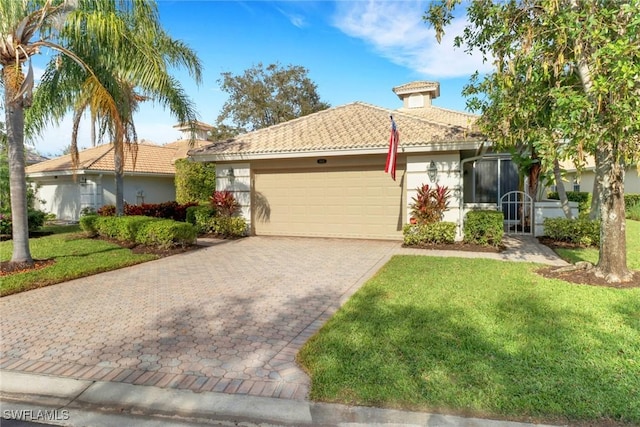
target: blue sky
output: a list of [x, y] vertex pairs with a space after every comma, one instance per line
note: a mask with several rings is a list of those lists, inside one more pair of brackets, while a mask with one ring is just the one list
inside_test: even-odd
[[[334, 1], [266, 1], [158, 0], [161, 22], [173, 38], [182, 40], [198, 53], [203, 65], [203, 82], [198, 87], [186, 73], [178, 69], [174, 73], [197, 106], [201, 122], [214, 123], [227, 97], [219, 88], [220, 73], [227, 72], [237, 75], [258, 64], [300, 65], [308, 69], [308, 76], [316, 83], [321, 99], [333, 106], [360, 101], [391, 109], [399, 108], [401, 104], [391, 87], [417, 80], [440, 81], [442, 96], [434, 101], [434, 105], [457, 110], [465, 110], [465, 101], [460, 92], [470, 76], [475, 70], [486, 71], [488, 67], [477, 54], [472, 56], [453, 46], [453, 37], [464, 26], [464, 19], [458, 19], [439, 46], [433, 33], [421, 19], [428, 6], [428, 1], [368, 0]], [[176, 140], [180, 135], [173, 127], [175, 120], [168, 111], [150, 103], [142, 106], [135, 119], [139, 138], [162, 144]], [[33, 141], [36, 150], [42, 154], [57, 155], [70, 143], [70, 120], [65, 120], [61, 126], [47, 130], [44, 136]], [[89, 148], [88, 123], [80, 128], [80, 148]]]

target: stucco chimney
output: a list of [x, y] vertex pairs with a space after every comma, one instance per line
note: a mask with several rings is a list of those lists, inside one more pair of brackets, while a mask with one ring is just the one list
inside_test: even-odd
[[403, 101], [403, 108], [426, 108], [431, 106], [431, 101], [440, 95], [440, 86], [439, 82], [419, 81], [415, 81], [403, 85], [397, 86], [392, 89], [395, 94]]

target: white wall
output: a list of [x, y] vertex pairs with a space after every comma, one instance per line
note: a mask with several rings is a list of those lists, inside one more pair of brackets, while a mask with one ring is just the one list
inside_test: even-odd
[[251, 172], [249, 163], [232, 163], [228, 164], [216, 164], [216, 191], [232, 191], [241, 208], [241, 214], [246, 221], [249, 228], [251, 221]]
[[[462, 195], [461, 188], [460, 161], [460, 156], [458, 152], [452, 152], [448, 153], [440, 153], [431, 155], [411, 156], [407, 156], [407, 216], [406, 220], [408, 224], [411, 216], [411, 205], [417, 193], [417, 188], [427, 183], [431, 186], [440, 185], [448, 188], [450, 192], [449, 207], [444, 216], [443, 221], [453, 222], [458, 225], [459, 233], [461, 236], [460, 209], [460, 199]], [[429, 179], [427, 170], [432, 160], [438, 169], [438, 174], [434, 183]]]
[[[625, 194], [640, 194], [640, 177], [635, 166], [633, 166], [626, 170], [625, 177], [625, 189], [624, 187]], [[580, 191], [592, 193], [595, 178], [595, 174], [593, 170], [588, 170], [581, 173], [579, 177], [580, 187]], [[575, 173], [567, 173], [565, 181], [565, 189], [570, 192], [573, 188], [573, 185], [576, 175]]]
[[[74, 182], [71, 176], [61, 176], [57, 179], [53, 179], [39, 182], [34, 180], [37, 185], [37, 200], [34, 206], [38, 209], [46, 212], [55, 214], [57, 219], [70, 220], [77, 220], [79, 216], [81, 202], [80, 199], [79, 182]], [[45, 201], [41, 204], [39, 200]]]
[[[125, 176], [123, 182], [124, 201], [129, 204], [138, 204], [145, 203], [150, 204], [161, 203], [175, 200], [175, 185], [173, 176], [168, 177], [136, 176]], [[103, 205], [115, 205], [116, 197], [115, 179], [113, 175], [104, 175], [101, 180], [103, 189]]]
[[[36, 202], [36, 208], [46, 212], [55, 214], [57, 219], [75, 221], [79, 220], [81, 208], [90, 207], [97, 209], [105, 205], [115, 205], [115, 180], [113, 175], [89, 174], [78, 174], [75, 180], [69, 175], [63, 175], [31, 179], [37, 187], [37, 199], [43, 199], [45, 203]], [[124, 177], [124, 196], [125, 202], [130, 204], [149, 203], [160, 203], [175, 200], [175, 187], [173, 177], [146, 177], [142, 176], [132, 177]], [[139, 199], [138, 194], [144, 196]]]

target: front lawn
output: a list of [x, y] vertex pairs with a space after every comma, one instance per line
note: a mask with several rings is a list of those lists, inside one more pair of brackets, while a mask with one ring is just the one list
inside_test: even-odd
[[[31, 289], [62, 282], [147, 261], [158, 258], [158, 256], [149, 254], [135, 254], [129, 249], [123, 248], [116, 244], [100, 240], [86, 238], [78, 226], [46, 227], [42, 230], [55, 233], [48, 236], [30, 239], [31, 254], [34, 259], [51, 259], [56, 261], [43, 268], [13, 274], [2, 277], [0, 284], [0, 296], [3, 296]], [[0, 242], [0, 261], [8, 261], [11, 257], [13, 242], [9, 241]]]
[[[626, 222], [627, 249], [627, 266], [633, 270], [640, 270], [640, 221], [636, 221], [627, 219]], [[587, 261], [595, 264], [598, 260], [598, 248], [570, 249], [559, 249], [555, 250], [561, 257], [569, 262], [574, 263], [580, 261]]]
[[297, 358], [312, 377], [311, 399], [323, 401], [448, 413], [499, 419], [528, 420], [556, 423], [584, 423], [592, 425], [640, 424], [640, 289], [618, 289], [580, 285], [544, 278], [536, 274], [537, 265], [480, 259], [438, 258], [415, 256], [396, 256], [356, 293], [302, 349]]

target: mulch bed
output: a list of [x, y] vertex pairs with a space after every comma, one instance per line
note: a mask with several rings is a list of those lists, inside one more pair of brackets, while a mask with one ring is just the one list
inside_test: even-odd
[[[633, 288], [640, 287], [640, 272], [633, 272], [633, 277], [631, 281], [623, 283], [609, 283], [604, 279], [595, 275], [594, 269], [578, 269], [566, 271], [557, 267], [545, 267], [537, 270], [537, 273], [544, 277], [566, 281], [571, 283], [616, 288]], [[560, 248], [583, 248], [583, 246], [566, 242], [558, 242], [541, 236], [538, 241], [554, 250]]]
[[422, 249], [431, 250], [447, 250], [471, 252], [496, 253], [500, 253], [506, 249], [506, 247], [502, 246], [497, 247], [484, 245], [473, 244], [462, 242], [455, 242], [448, 244], [433, 244], [411, 245], [403, 245], [403, 247], [410, 248]]

